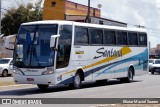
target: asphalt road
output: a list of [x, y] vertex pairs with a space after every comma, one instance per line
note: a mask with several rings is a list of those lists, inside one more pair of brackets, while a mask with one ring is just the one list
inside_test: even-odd
[[[111, 80], [109, 81], [105, 84], [97, 84], [94, 82], [87, 83], [83, 84], [82, 88], [77, 90], [71, 89], [67, 86], [53, 86], [49, 87], [49, 89], [45, 91], [40, 91], [37, 87], [36, 85], [24, 85], [8, 87], [0, 87], [0, 97], [3, 98], [160, 98], [160, 75], [158, 74], [153, 75], [149, 74], [145, 74], [147, 75], [139, 76], [138, 76], [134, 78], [134, 82], [130, 83], [121, 83], [120, 81], [116, 80]], [[65, 107], [69, 107], [67, 106], [65, 105]]]
[[121, 83], [120, 81], [116, 80], [111, 80], [109, 81], [105, 84], [95, 84], [95, 82], [92, 82], [83, 84], [82, 88], [77, 90], [71, 89], [67, 86], [50, 86], [48, 90], [44, 91], [44, 92], [38, 89], [36, 85], [23, 85], [10, 87], [0, 87], [0, 97], [21, 97], [34, 98], [32, 97], [39, 98], [153, 98], [157, 97], [160, 98], [160, 75], [158, 74], [153, 75], [149, 74], [141, 76], [138, 76], [134, 78], [134, 82], [130, 83]]

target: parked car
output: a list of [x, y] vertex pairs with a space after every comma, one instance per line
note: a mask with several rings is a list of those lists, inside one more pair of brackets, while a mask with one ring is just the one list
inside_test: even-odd
[[160, 59], [155, 60], [155, 62], [152, 66], [151, 64], [151, 74], [154, 74], [156, 72], [160, 73]]
[[1, 76], [6, 77], [10, 74], [12, 74], [13, 70], [13, 66], [12, 61], [13, 63], [12, 59], [13, 60], [12, 58], [1, 58], [0, 61], [0, 75], [3, 75]]
[[149, 59], [149, 73], [151, 71], [153, 63], [154, 64], [156, 60], [156, 59]]

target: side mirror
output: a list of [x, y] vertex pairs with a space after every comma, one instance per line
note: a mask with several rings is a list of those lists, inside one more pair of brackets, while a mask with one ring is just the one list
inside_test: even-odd
[[50, 41], [50, 48], [55, 48], [56, 46], [56, 39], [57, 39], [61, 36], [59, 35], [52, 35]]

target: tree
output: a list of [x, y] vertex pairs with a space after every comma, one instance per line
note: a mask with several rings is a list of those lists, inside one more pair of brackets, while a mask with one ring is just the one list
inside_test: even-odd
[[20, 4], [17, 8], [13, 7], [8, 10], [7, 11], [3, 18], [2, 19], [2, 32], [5, 36], [15, 34], [19, 33], [18, 32], [18, 30], [21, 24], [27, 22], [42, 20], [42, 10], [40, 4], [40, 2], [41, 0], [40, 1], [34, 4], [34, 5], [31, 3], [26, 4], [28, 5]]

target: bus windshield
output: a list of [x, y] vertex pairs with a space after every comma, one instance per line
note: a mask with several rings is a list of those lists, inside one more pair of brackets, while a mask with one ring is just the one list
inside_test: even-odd
[[50, 49], [50, 39], [51, 35], [56, 35], [57, 33], [58, 25], [54, 24], [56, 25], [24, 25], [20, 27], [19, 33], [17, 37], [16, 47], [14, 53], [15, 51], [14, 58], [15, 66], [23, 68], [40, 68], [53, 66], [54, 56], [54, 50]]

